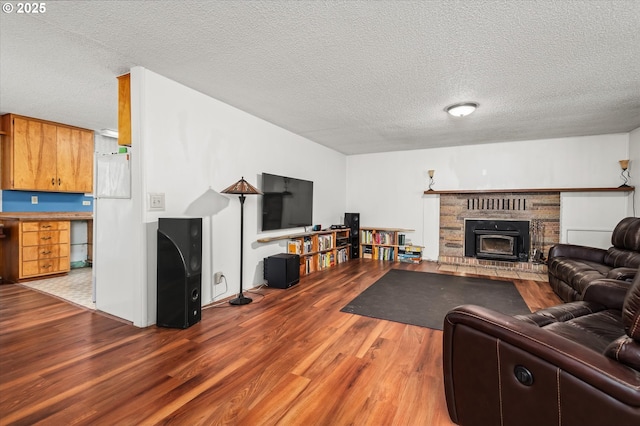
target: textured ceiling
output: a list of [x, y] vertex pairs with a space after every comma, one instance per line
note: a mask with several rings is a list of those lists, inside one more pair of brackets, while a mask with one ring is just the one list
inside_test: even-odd
[[[625, 132], [640, 127], [640, 1], [570, 1], [440, 1], [47, 1], [45, 14], [0, 13], [0, 112], [13, 112], [94, 129], [117, 128], [117, 77], [134, 66], [142, 66], [312, 140], [347, 154], [390, 151], [492, 142]], [[442, 108], [458, 101], [480, 102], [479, 111], [464, 119], [449, 117]]]

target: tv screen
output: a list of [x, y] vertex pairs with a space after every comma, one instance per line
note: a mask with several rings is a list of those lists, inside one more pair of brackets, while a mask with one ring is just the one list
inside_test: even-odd
[[313, 182], [305, 180], [264, 173], [262, 175], [262, 231], [308, 226], [312, 224], [313, 196]]

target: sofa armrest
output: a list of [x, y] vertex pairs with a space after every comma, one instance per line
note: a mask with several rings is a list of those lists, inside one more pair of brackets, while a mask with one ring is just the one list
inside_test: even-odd
[[606, 278], [615, 279], [615, 280], [632, 281], [636, 274], [638, 270], [637, 268], [623, 267], [619, 267], [613, 269], [609, 271]]
[[586, 301], [599, 303], [604, 305], [609, 309], [622, 310], [623, 303], [628, 290], [631, 286], [631, 282], [612, 279], [605, 278], [592, 281], [584, 290], [582, 296], [582, 300]]
[[569, 244], [558, 244], [551, 247], [549, 251], [549, 262], [555, 257], [563, 257], [581, 259], [604, 264], [604, 259], [607, 252], [606, 250], [598, 248], [584, 246]]
[[592, 425], [612, 424], [623, 425], [637, 425], [640, 417], [640, 376], [639, 372], [602, 354], [547, 330], [486, 308], [470, 305], [462, 305], [449, 312], [444, 320], [443, 354], [443, 367], [445, 396], [449, 415], [454, 422], [461, 425], [511, 425], [569, 424]]

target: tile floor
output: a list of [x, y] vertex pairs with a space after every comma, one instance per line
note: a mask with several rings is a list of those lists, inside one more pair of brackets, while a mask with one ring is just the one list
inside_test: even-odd
[[92, 270], [89, 266], [84, 268], [72, 269], [68, 275], [64, 276], [24, 282], [20, 285], [45, 293], [49, 294], [86, 308], [95, 310], [95, 304], [92, 300]]

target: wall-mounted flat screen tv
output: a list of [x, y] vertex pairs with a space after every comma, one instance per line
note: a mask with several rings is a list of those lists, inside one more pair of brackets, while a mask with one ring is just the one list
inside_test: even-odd
[[262, 231], [308, 226], [312, 225], [313, 196], [313, 182], [300, 179], [264, 173], [262, 175]]

